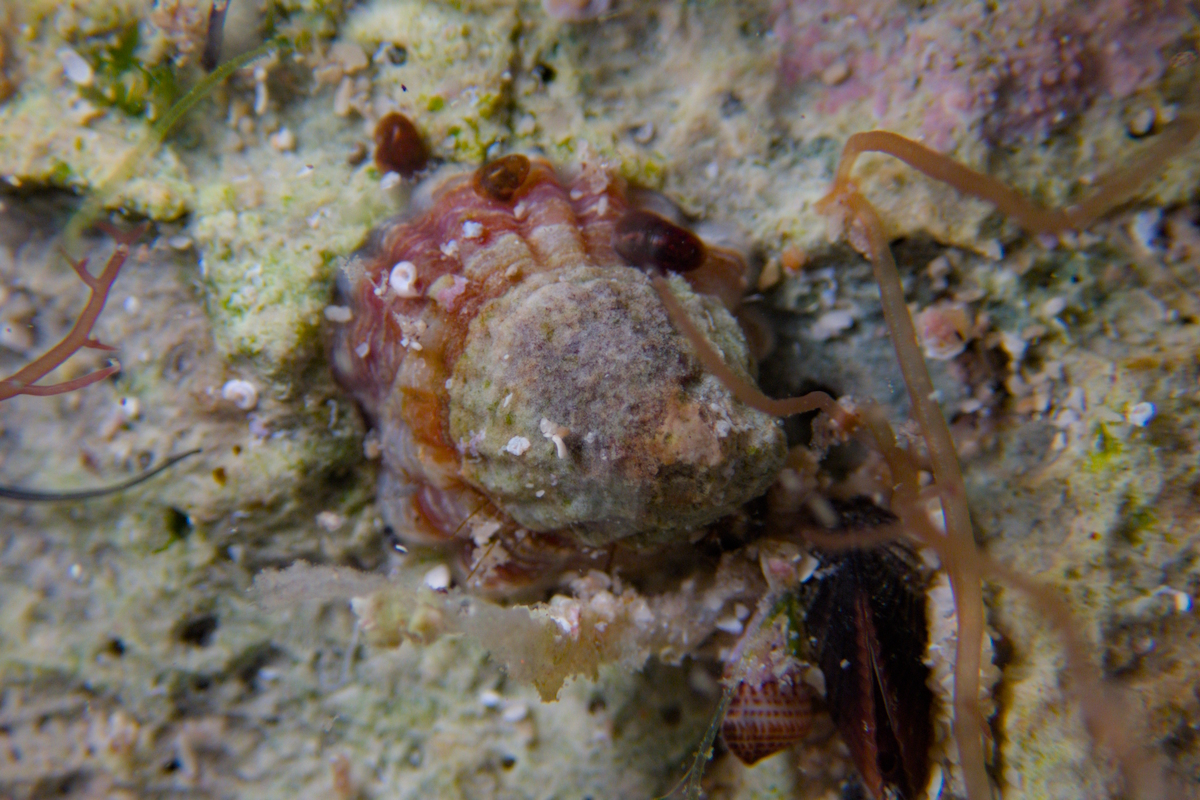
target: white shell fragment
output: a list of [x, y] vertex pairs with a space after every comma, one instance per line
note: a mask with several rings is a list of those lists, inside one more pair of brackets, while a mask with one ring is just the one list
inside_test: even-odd
[[415, 265], [410, 261], [400, 261], [393, 266], [389, 276], [389, 286], [396, 295], [402, 298], [415, 298], [420, 296], [420, 292], [416, 290], [415, 285], [417, 274]]
[[445, 591], [450, 587], [451, 575], [449, 567], [445, 563], [432, 568], [424, 575], [423, 582], [425, 586], [435, 591]]
[[1132, 425], [1139, 427], [1144, 427], [1152, 420], [1156, 413], [1156, 408], [1154, 404], [1147, 401], [1143, 401], [1131, 407], [1126, 414], [1126, 420]]
[[511, 438], [503, 449], [507, 452], [515, 456], [519, 456], [523, 454], [530, 448], [531, 444], [527, 438], [520, 436], [515, 436]]
[[123, 396], [118, 402], [120, 416], [129, 421], [137, 420], [141, 414], [141, 403], [136, 397], [128, 396]]
[[350, 308], [345, 306], [331, 305], [324, 308], [324, 316], [331, 322], [344, 324], [350, 322], [353, 318], [353, 314]]
[[289, 152], [295, 150], [297, 144], [295, 135], [286, 127], [282, 127], [269, 138], [270, 145], [279, 152]]
[[78, 53], [70, 47], [65, 46], [56, 50], [56, 55], [62, 64], [65, 76], [77, 86], [88, 87], [94, 83], [94, 71], [90, 64]]
[[528, 715], [529, 710], [527, 705], [523, 703], [513, 703], [505, 708], [501, 713], [501, 717], [505, 722], [512, 723], [516, 723], [525, 719]]
[[221, 394], [223, 399], [231, 402], [243, 411], [253, 410], [258, 404], [258, 391], [252, 383], [241, 379], [233, 379], [226, 382], [222, 388]]
[[[540, 430], [544, 437], [552, 442], [556, 449], [557, 458], [564, 459], [568, 457], [568, 451], [563, 438], [570, 433], [568, 428], [557, 424], [543, 417], [540, 421], [539, 426]], [[507, 401], [511, 396], [511, 394], [506, 397], [505, 405], [507, 405]]]

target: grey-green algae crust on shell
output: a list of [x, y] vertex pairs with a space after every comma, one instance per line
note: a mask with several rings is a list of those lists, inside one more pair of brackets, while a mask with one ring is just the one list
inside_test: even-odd
[[[823, 223], [812, 214], [846, 134], [878, 125], [912, 135], [947, 109], [934, 81], [910, 81], [882, 120], [864, 98], [813, 114], [813, 105], [855, 80], [836, 71], [790, 84], [778, 72], [789, 41], [768, 2], [620, 4], [612, 18], [573, 24], [549, 20], [538, 3], [322, 3], [287, 0], [246, 18], [249, 31], [269, 23], [291, 33], [300, 58], [247, 70], [143, 167], [118, 203], [161, 222], [145, 259], [131, 261], [102, 320], [101, 340], [121, 346], [122, 378], [60, 402], [27, 397], [0, 407], [8, 440], [5, 474], [40, 485], [50, 474], [76, 486], [201, 439], [212, 452], [171, 480], [114, 501], [60, 510], [5, 509], [0, 611], [4, 792], [23, 798], [50, 786], [132, 795], [163, 790], [264, 797], [329, 796], [343, 771], [363, 793], [393, 796], [643, 796], [671, 788], [715, 701], [703, 670], [652, 667], [650, 676], [615, 670], [568, 685], [558, 704], [541, 704], [466, 640], [351, 651], [355, 618], [342, 600], [298, 602], [268, 611], [243, 593], [261, 567], [306, 559], [385, 571], [385, 538], [370, 498], [374, 477], [358, 456], [362, 430], [323, 370], [320, 333], [332, 270], [372, 226], [404, 205], [403, 189], [382, 189], [373, 165], [348, 163], [383, 109], [401, 109], [421, 124], [437, 157], [476, 164], [489, 150], [539, 146], [564, 165], [586, 144], [620, 163], [619, 171], [761, 248], [769, 265], [797, 247], [809, 264], [771, 295], [796, 361], [763, 370], [811, 378], [844, 391], [887, 398], [898, 383], [861, 262], [825, 245]], [[990, 358], [940, 362], [939, 387], [965, 422], [988, 407], [998, 423], [965, 430], [968, 484], [980, 532], [994, 556], [1064, 589], [1112, 676], [1136, 690], [1150, 712], [1144, 740], [1162, 748], [1183, 775], [1196, 773], [1196, 617], [1185, 600], [1200, 591], [1196, 568], [1194, 245], [1187, 245], [1200, 163], [1193, 152], [1176, 161], [1126, 215], [1052, 251], [1024, 241], [988, 211], [883, 159], [862, 165], [863, 184], [891, 230], [917, 243], [904, 251], [918, 310], [961, 302], [973, 313], [970, 342]], [[89, 191], [137, 140], [148, 119], [88, 97], [65, 69], [63, 47], [93, 60], [133, 23], [147, 75], [164, 64], [186, 85], [208, 13], [208, 2], [6, 2], [3, 34], [0, 170], [13, 190], [3, 204], [49, 225], [57, 218], [18, 191], [51, 187]], [[1031, 609], [1001, 590], [990, 599], [995, 628], [1017, 656], [1004, 665], [1004, 797], [1078, 796], [1085, 787], [1113, 796], [1113, 775], [1095, 755], [1058, 674], [1058, 643]], [[971, 126], [952, 127], [943, 149], [1049, 199], [1069, 198], [1081, 177], [1136, 150], [1126, 121], [1149, 109], [1161, 120], [1176, 100], [1183, 60], [1124, 95], [1099, 95], [1046, 139], [991, 148]], [[6, 230], [0, 262], [9, 290], [0, 311], [43, 345], [68, 323], [80, 289], [28, 216]], [[736, 797], [817, 797], [846, 778], [806, 750], [747, 771], [720, 766], [715, 776]], [[879, 4], [878, 9], [945, 49], [982, 24], [975, 3]], [[259, 386], [259, 406], [248, 413], [221, 396], [233, 377]], [[1187, 53], [1196, 25], [1183, 19], [1165, 56]], [[886, 83], [921, 55], [905, 50], [887, 63]], [[23, 360], [17, 339], [5, 342], [6, 370]], [[998, 374], [971, 371], [998, 358]], [[418, 576], [435, 564], [408, 562]], [[1132, 411], [1151, 401], [1153, 418]]]
[[[582, 266], [530, 278], [487, 305], [471, 326], [466, 348], [455, 367], [451, 390], [451, 436], [471, 443], [472, 457], [464, 461], [464, 476], [480, 487], [520, 524], [541, 532], [568, 529], [583, 542], [597, 547], [632, 536], [639, 546], [668, 542], [728, 514], [766, 490], [782, 465], [786, 443], [776, 420], [736, 402], [713, 376], [705, 374], [681, 336], [674, 331], [645, 275], [636, 270]], [[678, 277], [672, 284], [734, 367], [746, 375], [749, 354], [735, 321], [715, 300], [698, 298]], [[514, 437], [544, 428], [569, 431], [572, 452], [546, 437], [514, 457], [506, 446]]]

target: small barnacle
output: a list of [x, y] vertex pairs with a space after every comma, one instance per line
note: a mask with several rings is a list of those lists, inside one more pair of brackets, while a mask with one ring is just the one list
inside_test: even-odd
[[425, 168], [430, 158], [430, 152], [420, 132], [412, 121], [404, 115], [393, 111], [381, 118], [375, 128], [375, 161], [381, 172], [394, 172], [404, 177], [411, 177]]
[[521, 154], [510, 154], [488, 162], [479, 168], [475, 173], [474, 184], [478, 192], [501, 202], [509, 202], [525, 182], [530, 172], [530, 160]]
[[704, 263], [706, 256], [705, 246], [698, 236], [653, 212], [637, 209], [628, 212], [620, 218], [615, 227], [614, 249], [633, 266], [680, 273], [689, 272], [698, 268]]

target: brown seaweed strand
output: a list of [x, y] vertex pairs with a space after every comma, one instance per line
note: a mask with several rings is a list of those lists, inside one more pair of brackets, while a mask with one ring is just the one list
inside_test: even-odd
[[772, 416], [783, 417], [811, 411], [823, 411], [836, 421], [844, 422], [849, 414], [826, 393], [815, 391], [796, 398], [778, 399], [770, 398], [733, 371], [700, 331], [671, 290], [668, 281], [660, 275], [651, 276], [652, 284], [659, 296], [673, 325], [688, 339], [702, 365], [719, 380], [736, 399], [750, 407]]
[[919, 143], [888, 131], [857, 132], [848, 138], [830, 195], [843, 195], [851, 185], [850, 175], [858, 156], [865, 152], [877, 152], [893, 156], [933, 179], [948, 184], [962, 193], [991, 203], [1001, 212], [1014, 219], [1027, 231], [1034, 234], [1058, 234], [1066, 231], [1083, 229], [1129, 199], [1152, 177], [1158, 174], [1164, 164], [1190, 144], [1200, 132], [1200, 111], [1186, 108], [1154, 141], [1122, 167], [1099, 178], [1080, 202], [1064, 209], [1046, 209], [991, 176], [975, 171]]
[[[903, 290], [882, 224], [870, 203], [851, 186], [840, 199], [851, 212], [854, 221], [860, 226], [881, 294], [882, 307], [918, 423], [927, 447], [935, 481], [941, 494], [946, 533], [945, 538], [929, 529], [928, 519], [919, 506], [919, 490], [915, 475], [907, 474], [899, 482], [907, 489], [899, 494], [898, 511], [906, 523], [918, 523], [921, 538], [940, 551], [952, 585], [958, 626], [954, 689], [954, 731], [969, 800], [984, 800], [992, 795], [985, 765], [983, 722], [978, 703], [984, 617], [982, 586], [963, 479], [950, 430], [935, 400], [934, 389], [903, 294]], [[908, 462], [906, 473], [915, 472], [910, 459], [893, 456], [888, 462]]]
[[78, 378], [51, 385], [34, 385], [42, 378], [61, 365], [72, 355], [84, 348], [112, 350], [91, 337], [91, 331], [104, 307], [110, 290], [130, 252], [130, 246], [146, 232], [148, 225], [143, 224], [125, 233], [106, 225], [105, 230], [116, 242], [116, 248], [99, 275], [93, 276], [86, 270], [86, 259], [70, 262], [77, 275], [91, 289], [88, 302], [67, 335], [49, 350], [11, 376], [0, 381], [0, 401], [18, 395], [48, 396], [72, 391], [97, 382], [119, 371], [120, 364], [112, 364]]

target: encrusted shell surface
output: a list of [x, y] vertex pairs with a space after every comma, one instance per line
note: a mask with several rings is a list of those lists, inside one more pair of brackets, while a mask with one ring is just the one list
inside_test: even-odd
[[[489, 193], [491, 182], [464, 173], [439, 180], [424, 212], [384, 224], [340, 272], [338, 304], [347, 308], [333, 338], [332, 359], [339, 382], [354, 394], [379, 431], [384, 461], [379, 500], [387, 520], [405, 541], [431, 543], [456, 538], [474, 547], [494, 547], [498, 531], [524, 542], [530, 533], [561, 546], [602, 547], [621, 540], [645, 546], [665, 542], [726, 515], [766, 489], [782, 463], [786, 441], [776, 420], [739, 404], [699, 363], [686, 339], [674, 330], [645, 274], [628, 266], [613, 248], [614, 223], [630, 208], [622, 186], [599, 162], [585, 163], [565, 180], [545, 161], [530, 158], [528, 173], [515, 170], [517, 189]], [[672, 278], [672, 290], [734, 369], [748, 376], [752, 368], [739, 327], [718, 299], [697, 293], [683, 278]], [[689, 280], [704, 289], [740, 282], [742, 264], [729, 254], [712, 248]]]

